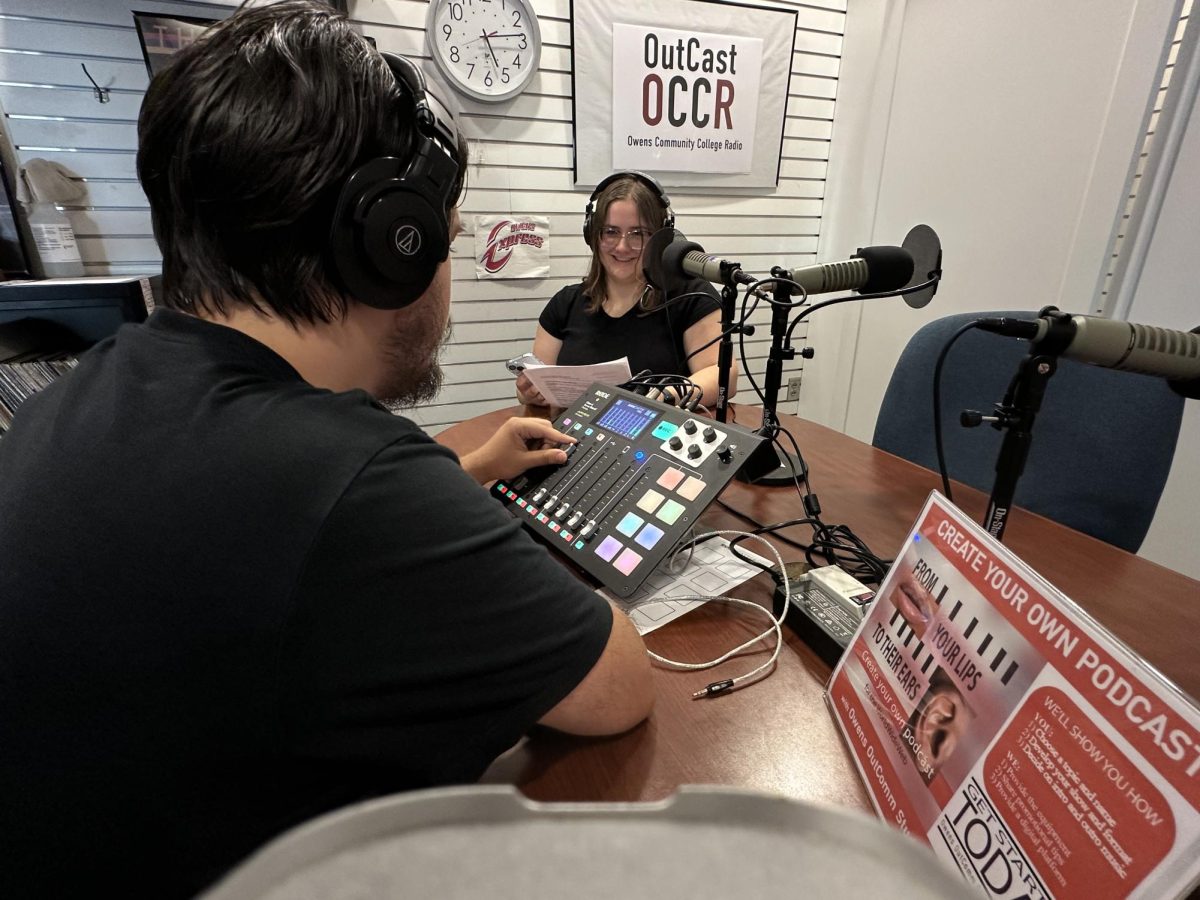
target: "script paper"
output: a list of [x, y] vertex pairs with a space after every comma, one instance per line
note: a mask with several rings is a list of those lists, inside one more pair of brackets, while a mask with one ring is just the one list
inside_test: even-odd
[[545, 398], [549, 406], [564, 409], [570, 406], [595, 382], [611, 385], [620, 385], [630, 380], [631, 374], [627, 356], [617, 360], [590, 365], [572, 366], [542, 365], [528, 365], [524, 371], [531, 383]]
[[1083, 611], [937, 493], [932, 494], [865, 619], [832, 676], [827, 697], [880, 817], [922, 839], [988, 898], [1173, 897], [1195, 881], [1200, 863], [1200, 709]]

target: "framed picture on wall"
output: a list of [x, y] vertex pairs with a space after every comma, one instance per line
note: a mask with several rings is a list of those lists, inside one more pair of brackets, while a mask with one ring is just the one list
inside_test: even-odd
[[616, 7], [607, 0], [571, 0], [574, 168], [576, 185], [593, 185], [614, 170], [650, 171], [667, 187], [776, 188], [778, 181], [797, 24], [797, 10], [740, 3], [693, 0], [648, 0]]
[[174, 54], [191, 43], [210, 26], [219, 20], [133, 11], [133, 15], [148, 73], [151, 78], [167, 65]]

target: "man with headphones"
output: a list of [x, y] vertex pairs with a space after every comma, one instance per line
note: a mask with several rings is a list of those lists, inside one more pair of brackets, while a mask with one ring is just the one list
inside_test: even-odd
[[[667, 296], [646, 282], [644, 251], [653, 232], [674, 226], [675, 218], [666, 193], [656, 179], [646, 173], [629, 171], [611, 174], [597, 185], [585, 206], [583, 236], [592, 256], [584, 282], [557, 291], [540, 315], [532, 353], [544, 364], [583, 365], [629, 357], [631, 371], [654, 376], [643, 379], [644, 386], [670, 383], [681, 389], [667, 392], [667, 400], [715, 404], [719, 380], [717, 339], [720, 334], [720, 298], [711, 283], [691, 278], [683, 290]], [[517, 379], [518, 398], [525, 403], [544, 405], [544, 400], [524, 373]], [[736, 365], [730, 377], [729, 396], [736, 391]]]
[[0, 445], [0, 714], [5, 729], [0, 765], [0, 838], [7, 853], [0, 888], [5, 897], [95, 894], [192, 896], [273, 835], [327, 810], [392, 791], [476, 780], [493, 759], [538, 724], [577, 734], [618, 733], [644, 720], [654, 702], [644, 646], [629, 621], [550, 558], [478, 483], [563, 459], [568, 437], [541, 420], [513, 420], [478, 452], [460, 460], [379, 401], [420, 401], [437, 389], [437, 357], [449, 320], [449, 243], [456, 233], [465, 151], [452, 119], [408, 60], [376, 52], [328, 7], [293, 0], [240, 11], [185, 49], [152, 81], [140, 113], [138, 167], [163, 255], [165, 308], [94, 347], [71, 373], [29, 401]]

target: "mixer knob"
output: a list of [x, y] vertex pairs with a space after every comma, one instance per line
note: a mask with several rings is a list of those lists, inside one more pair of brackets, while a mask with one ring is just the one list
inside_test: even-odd
[[712, 443], [717, 437], [715, 429], [710, 426], [705, 428], [703, 432], [703, 439], [705, 443]]
[[697, 426], [695, 420], [688, 420], [683, 427], [685, 432], [690, 435], [695, 434], [697, 430]]
[[676, 435], [671, 438], [668, 443], [669, 447], [673, 450], [677, 451], [682, 448], [682, 440]]
[[702, 455], [702, 451], [699, 445], [695, 444], [691, 444], [688, 449], [687, 454], [690, 459], [697, 459]]

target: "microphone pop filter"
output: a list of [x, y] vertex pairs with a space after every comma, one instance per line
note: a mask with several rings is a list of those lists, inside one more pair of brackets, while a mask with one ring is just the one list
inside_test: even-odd
[[920, 291], [904, 295], [905, 302], [912, 308], [918, 309], [928, 305], [936, 291], [940, 281], [942, 258], [942, 251], [940, 241], [935, 231], [929, 226], [922, 224], [912, 228], [906, 236], [901, 246], [911, 254], [915, 268], [911, 278], [904, 287], [910, 287], [937, 278], [932, 285]]

